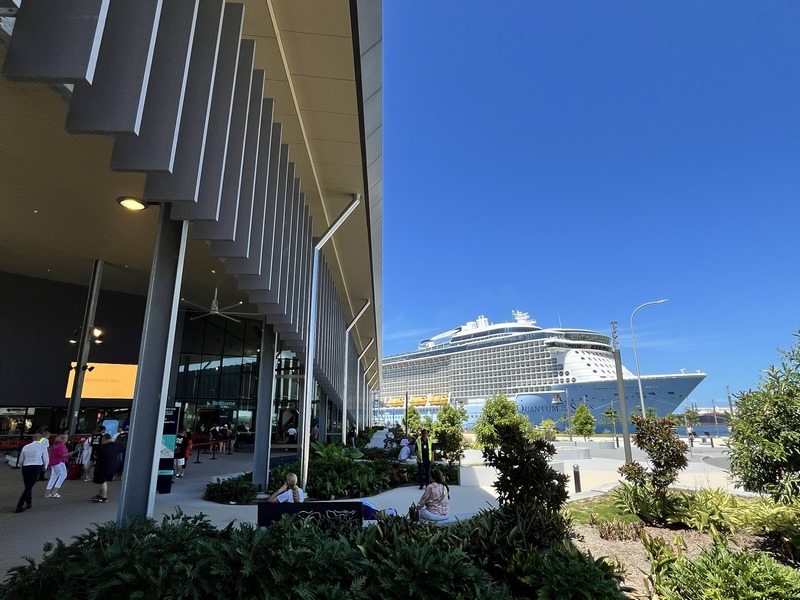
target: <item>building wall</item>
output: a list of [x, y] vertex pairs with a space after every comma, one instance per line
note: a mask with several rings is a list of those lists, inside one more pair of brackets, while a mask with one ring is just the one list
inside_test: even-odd
[[[0, 272], [0, 406], [67, 407], [66, 388], [70, 363], [76, 360], [77, 347], [69, 343], [70, 336], [81, 325], [85, 310], [90, 273], [87, 273], [87, 286], [82, 286]], [[101, 290], [98, 303], [95, 325], [104, 330], [104, 344], [91, 346], [89, 362], [137, 364], [145, 304], [145, 297]], [[114, 402], [115, 407], [121, 405], [119, 400]], [[102, 402], [92, 400], [92, 405]]]

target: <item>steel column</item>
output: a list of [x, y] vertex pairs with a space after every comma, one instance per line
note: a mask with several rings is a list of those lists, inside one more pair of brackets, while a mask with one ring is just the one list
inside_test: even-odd
[[354, 199], [317, 242], [314, 247], [312, 265], [310, 302], [309, 311], [309, 323], [307, 339], [306, 360], [304, 384], [304, 409], [301, 415], [301, 427], [299, 433], [302, 446], [300, 464], [301, 468], [300, 481], [300, 486], [305, 487], [307, 479], [310, 444], [310, 418], [312, 398], [314, 387], [314, 364], [316, 340], [317, 308], [318, 300], [317, 296], [321, 254], [322, 247], [335, 233], [361, 202], [360, 194], [354, 194]]
[[91, 341], [103, 270], [103, 261], [96, 258], [94, 262], [81, 332], [78, 342], [77, 360], [68, 410], [68, 418], [67, 427], [70, 439], [75, 435], [81, 403], [81, 396], [86, 370]]
[[[363, 306], [347, 327], [346, 326], [344, 341], [344, 376], [342, 401], [344, 420], [345, 426], [347, 421], [348, 388], [349, 372], [349, 334], [352, 329], [360, 318], [366, 311], [371, 304], [370, 300], [366, 300]], [[342, 442], [346, 444], [346, 427], [342, 427]], [[356, 403], [356, 432], [358, 432], [358, 406]]]
[[264, 320], [259, 357], [259, 375], [255, 424], [255, 436], [253, 470], [253, 483], [258, 486], [261, 491], [266, 491], [269, 483], [268, 477], [271, 454], [272, 417], [274, 409], [274, 397], [276, 366], [276, 350], [278, 343], [277, 335]]
[[151, 517], [153, 513], [158, 461], [162, 442], [161, 438], [169, 385], [170, 361], [172, 357], [189, 223], [172, 221], [169, 217], [170, 209], [169, 205], [161, 207], [145, 311], [134, 397], [132, 406], [127, 454], [129, 458], [123, 473], [116, 527], [122, 528], [130, 517]]

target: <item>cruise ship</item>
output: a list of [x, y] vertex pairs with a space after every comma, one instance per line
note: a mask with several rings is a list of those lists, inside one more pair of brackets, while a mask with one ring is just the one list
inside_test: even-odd
[[[512, 311], [514, 321], [491, 325], [485, 316], [420, 342], [416, 351], [384, 357], [380, 398], [375, 404], [375, 422], [402, 423], [406, 406], [415, 406], [423, 417], [430, 416], [435, 419], [440, 407], [447, 403], [464, 406], [468, 415], [465, 428], [470, 429], [479, 416], [487, 399], [501, 393], [516, 404], [518, 412], [525, 414], [534, 425], [540, 426], [545, 419], [554, 420], [559, 429], [566, 429], [568, 418], [582, 402], [586, 404], [595, 418], [598, 431], [603, 431], [604, 412], [611, 408], [619, 413], [619, 397], [611, 338], [593, 330], [564, 328], [541, 328], [526, 312]], [[705, 378], [707, 374], [699, 372], [640, 376], [645, 406], [653, 408], [659, 417], [672, 413]], [[622, 370], [628, 412], [640, 406], [637, 376], [623, 366]]]

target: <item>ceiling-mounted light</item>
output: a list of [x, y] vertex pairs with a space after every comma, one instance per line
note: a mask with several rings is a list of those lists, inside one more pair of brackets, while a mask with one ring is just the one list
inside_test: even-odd
[[146, 209], [148, 205], [142, 200], [134, 197], [128, 196], [122, 196], [115, 199], [119, 204], [125, 208], [132, 211], [140, 211]]

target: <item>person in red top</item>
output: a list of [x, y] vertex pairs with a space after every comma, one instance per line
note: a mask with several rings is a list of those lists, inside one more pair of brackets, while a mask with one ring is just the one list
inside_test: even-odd
[[61, 486], [66, 479], [67, 473], [67, 464], [69, 456], [69, 452], [65, 443], [67, 439], [67, 434], [62, 434], [57, 436], [55, 442], [49, 449], [49, 459], [51, 470], [51, 475], [47, 485], [47, 491], [45, 498], [52, 497], [57, 498], [61, 497], [59, 492]]

